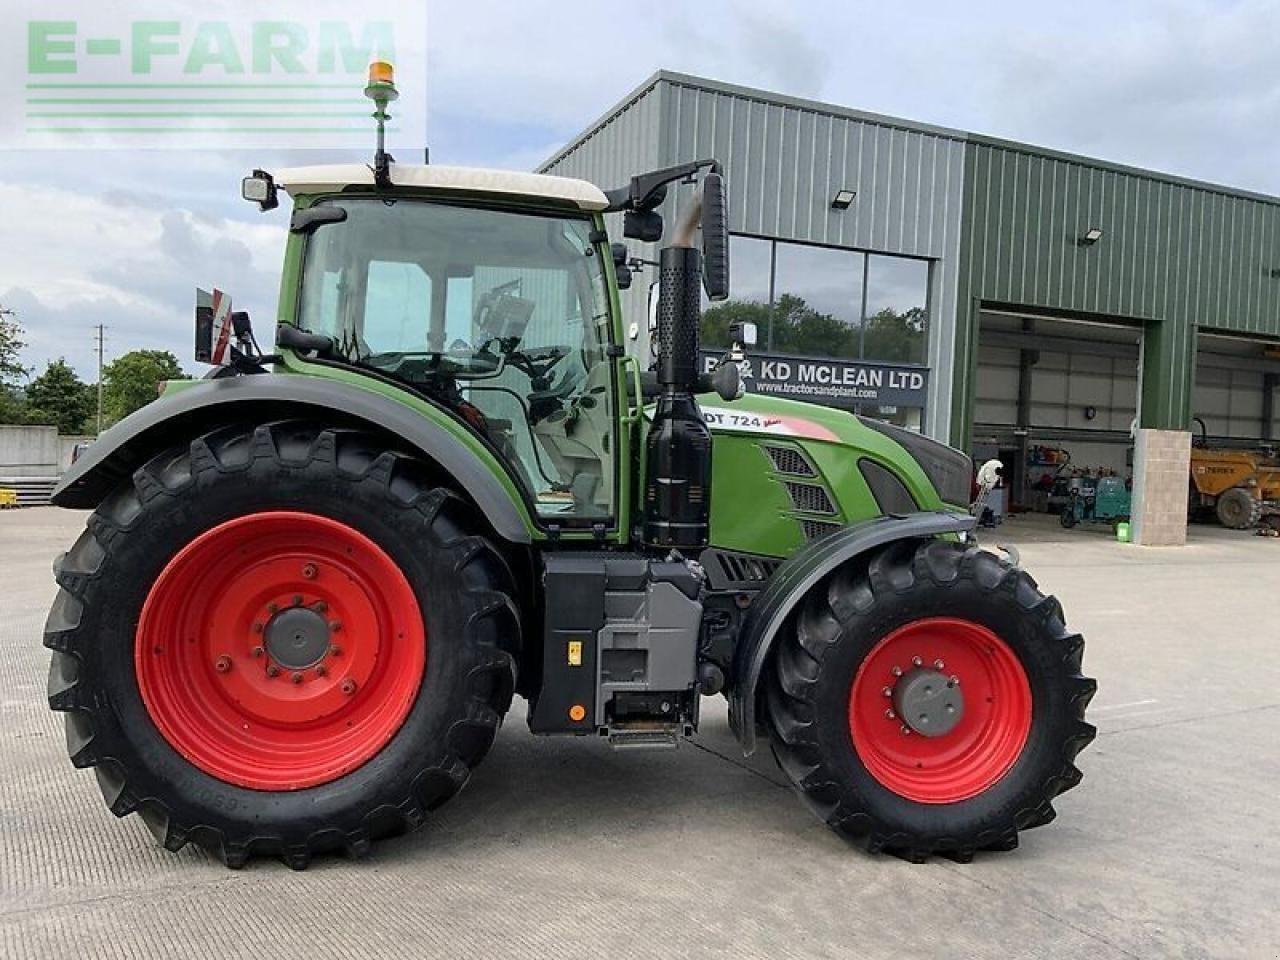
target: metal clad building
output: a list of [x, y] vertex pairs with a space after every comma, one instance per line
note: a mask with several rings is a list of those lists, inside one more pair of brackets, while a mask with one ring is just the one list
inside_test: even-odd
[[[973, 414], [978, 302], [1033, 307], [1134, 322], [1144, 329], [1141, 414], [1143, 426], [1186, 430], [1191, 416], [1197, 330], [1280, 337], [1280, 200], [972, 135], [966, 148], [964, 219], [957, 337], [968, 348], [958, 371], [952, 437], [965, 439]], [[1078, 240], [1090, 227], [1102, 230], [1106, 242], [1082, 246]]]
[[[712, 156], [725, 164], [731, 233], [930, 260], [927, 307], [931, 318], [956, 316], [964, 153], [962, 133], [660, 71], [539, 169], [543, 172], [580, 177], [606, 187], [623, 185], [634, 172]], [[926, 425], [949, 423], [954, 351], [951, 324], [931, 324], [927, 361], [934, 374]], [[642, 283], [629, 291], [627, 307], [633, 318], [643, 316], [646, 293]], [[840, 189], [856, 190], [858, 201], [844, 212], [831, 209], [831, 197]], [[668, 198], [663, 211], [669, 219], [685, 194], [677, 190]], [[654, 245], [643, 256], [656, 257]]]
[[[759, 351], [761, 359], [822, 357], [835, 364], [928, 366], [927, 385], [905, 410], [831, 388], [817, 399], [894, 420], [1008, 465], [1013, 504], [1030, 510], [1045, 483], [1042, 460], [1056, 451], [1090, 476], [1133, 475], [1135, 527], [1142, 542], [1177, 542], [1185, 535], [1190, 428], [1199, 417], [1211, 445], [1257, 447], [1280, 440], [1280, 199], [1025, 145], [663, 71], [657, 73], [541, 167], [546, 172], [582, 177], [608, 189], [645, 170], [713, 156], [725, 165], [730, 204], [733, 317], [766, 317], [770, 339]], [[624, 302], [640, 353], [645, 349], [649, 273], [640, 275]], [[669, 194], [663, 213], [670, 220], [687, 187]], [[633, 253], [652, 261], [657, 248], [631, 243]]]

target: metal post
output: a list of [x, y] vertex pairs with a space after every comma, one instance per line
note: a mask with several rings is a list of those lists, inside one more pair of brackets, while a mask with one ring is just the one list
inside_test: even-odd
[[770, 241], [769, 295], [769, 308], [766, 335], [767, 350], [772, 351], [774, 346], [774, 321], [777, 241]]
[[868, 296], [869, 268], [869, 255], [863, 252], [863, 271], [861, 297], [859, 332], [858, 360], [865, 359], [865, 330]]
[[1280, 385], [1280, 374], [1266, 373], [1263, 378], [1262, 415], [1262, 439], [1269, 441], [1276, 439], [1274, 427], [1275, 417], [1275, 396], [1277, 389]]
[[99, 323], [96, 327], [97, 349], [97, 425], [96, 434], [101, 435], [103, 428], [103, 378], [104, 356], [105, 324]]

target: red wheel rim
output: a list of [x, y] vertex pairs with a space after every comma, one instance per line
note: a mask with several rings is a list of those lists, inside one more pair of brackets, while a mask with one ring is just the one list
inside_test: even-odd
[[[903, 625], [879, 641], [857, 670], [851, 686], [848, 713], [852, 742], [861, 762], [878, 782], [905, 798], [924, 803], [950, 803], [969, 799], [989, 789], [1009, 771], [1022, 751], [1031, 729], [1032, 697], [1024, 668], [1011, 648], [991, 630], [965, 619], [929, 618]], [[952, 730], [940, 736], [925, 736], [907, 726], [893, 708], [893, 691], [907, 671], [920, 667], [937, 670], [958, 683], [963, 695], [963, 714]]]
[[175, 750], [206, 773], [232, 784], [259, 790], [294, 790], [331, 782], [368, 762], [400, 729], [417, 695], [426, 665], [426, 635], [416, 595], [396, 563], [369, 538], [340, 522], [314, 514], [280, 511], [251, 514], [224, 523], [197, 537], [170, 560], [149, 591], [136, 632], [135, 665], [141, 696], [152, 721]]

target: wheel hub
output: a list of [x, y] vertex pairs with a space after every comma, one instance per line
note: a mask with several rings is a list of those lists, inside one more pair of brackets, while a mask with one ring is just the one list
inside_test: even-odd
[[950, 733], [962, 719], [964, 711], [964, 701], [960, 686], [954, 679], [933, 668], [916, 667], [902, 675], [893, 686], [892, 700], [896, 713], [911, 731], [927, 737], [939, 737]]
[[270, 657], [283, 668], [291, 670], [302, 670], [313, 666], [321, 661], [329, 649], [331, 638], [328, 622], [321, 614], [310, 608], [300, 606], [287, 608], [273, 615], [263, 631], [266, 650]]
[[418, 696], [426, 661], [426, 633], [416, 592], [393, 559], [357, 529], [322, 515], [290, 511], [265, 511], [236, 517], [198, 535], [171, 559], [153, 582], [139, 619], [134, 654], [140, 694], [153, 722], [171, 746], [202, 771], [229, 783], [258, 790], [297, 790], [333, 781], [367, 762], [396, 735]]
[[879, 640], [866, 655], [852, 679], [849, 696], [849, 732], [853, 748], [869, 773], [885, 787], [907, 799], [925, 803], [953, 803], [966, 800], [990, 788], [1013, 767], [1029, 737], [1032, 717], [1032, 698], [1027, 675], [1014, 649], [986, 625], [957, 617], [926, 617], [902, 625]]

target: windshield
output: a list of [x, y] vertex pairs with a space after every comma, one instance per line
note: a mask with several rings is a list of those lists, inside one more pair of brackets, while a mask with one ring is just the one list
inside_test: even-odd
[[341, 358], [405, 382], [458, 413], [504, 454], [542, 513], [600, 518], [612, 512], [613, 474], [610, 464], [614, 378], [608, 356], [611, 316], [604, 267], [588, 218], [524, 213], [423, 201], [346, 198], [332, 203], [347, 210], [346, 220], [319, 227], [307, 241], [299, 318], [301, 328], [333, 338]]

